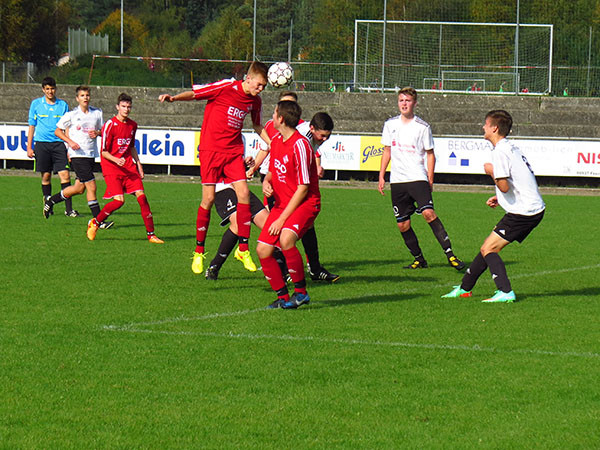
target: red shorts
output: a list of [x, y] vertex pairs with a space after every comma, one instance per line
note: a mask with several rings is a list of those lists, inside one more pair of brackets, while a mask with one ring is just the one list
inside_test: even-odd
[[[310, 200], [302, 203], [290, 216], [284, 223], [282, 229], [288, 229], [297, 235], [299, 239], [313, 226], [314, 222], [320, 211], [320, 200]], [[279, 246], [279, 241], [280, 235], [270, 235], [268, 230], [270, 226], [282, 213], [283, 209], [275, 207], [270, 213], [266, 221], [258, 238], [258, 242], [272, 246]]]
[[133, 194], [138, 191], [143, 191], [144, 189], [141, 177], [137, 174], [116, 174], [112, 175], [105, 175], [104, 178], [106, 185], [106, 190], [103, 199], [110, 199], [118, 195]]
[[246, 180], [246, 170], [244, 162], [244, 158], [242, 154], [236, 154], [206, 151], [199, 151], [200, 171], [202, 184], [215, 184], [222, 181], [226, 183], [231, 183], [239, 181]]

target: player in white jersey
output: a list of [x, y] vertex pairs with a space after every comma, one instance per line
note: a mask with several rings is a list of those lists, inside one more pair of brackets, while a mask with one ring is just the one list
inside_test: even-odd
[[384, 147], [381, 163], [378, 188], [380, 193], [384, 195], [386, 169], [391, 161], [390, 183], [392, 204], [398, 227], [406, 245], [414, 258], [413, 262], [404, 268], [409, 269], [417, 269], [429, 267], [419, 245], [417, 237], [411, 226], [411, 215], [415, 213], [422, 214], [441, 246], [451, 266], [460, 271], [465, 267], [464, 263], [454, 255], [448, 235], [441, 221], [434, 211], [432, 196], [432, 190], [434, 178], [435, 158], [432, 133], [429, 124], [414, 114], [414, 109], [417, 103], [417, 94], [415, 88], [407, 87], [399, 90], [398, 99], [399, 115], [390, 119], [385, 122], [382, 135], [382, 143]]
[[[89, 105], [90, 101], [90, 88], [86, 86], [77, 86], [76, 91], [76, 99], [78, 103], [78, 107], [64, 114], [59, 120], [56, 126], [55, 135], [67, 143], [68, 149], [68, 155], [71, 167], [76, 172], [76, 184], [63, 189], [45, 201], [44, 214], [47, 218], [51, 215], [54, 205], [74, 196], [87, 191], [87, 202], [93, 216], [96, 217], [101, 210], [97, 199], [95, 177], [93, 171], [95, 159], [99, 156], [97, 144], [97, 138], [100, 134], [103, 124], [102, 110]], [[113, 221], [107, 221], [100, 224], [100, 228], [109, 228], [113, 225]]]
[[487, 205], [494, 208], [500, 205], [506, 213], [483, 243], [479, 252], [465, 273], [460, 286], [455, 286], [453, 290], [441, 298], [472, 297], [471, 291], [480, 276], [488, 268], [497, 287], [495, 295], [482, 301], [487, 303], [514, 302], [516, 298], [507, 275], [504, 263], [498, 254], [505, 246], [514, 241], [522, 242], [541, 221], [545, 211], [545, 205], [539, 191], [534, 174], [527, 160], [520, 150], [505, 138], [512, 128], [512, 118], [509, 113], [503, 110], [494, 110], [487, 114], [483, 128], [484, 138], [494, 145], [492, 153], [492, 163], [484, 164], [484, 170], [494, 181], [497, 194], [487, 200]]

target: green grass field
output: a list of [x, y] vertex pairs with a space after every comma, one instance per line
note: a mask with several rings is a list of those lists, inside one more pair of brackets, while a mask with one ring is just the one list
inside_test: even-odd
[[[511, 244], [502, 254], [519, 302], [512, 304], [481, 304], [496, 288], [487, 273], [475, 288], [473, 299], [440, 299], [462, 276], [448, 265], [428, 226], [417, 216], [413, 222], [431, 269], [412, 272], [400, 268], [412, 260], [396, 227], [388, 199], [373, 189], [323, 188], [323, 211], [316, 222], [323, 264], [343, 277], [336, 285], [309, 284], [312, 303], [295, 311], [264, 309], [274, 298], [260, 272], [251, 274], [230, 258], [214, 283], [190, 272], [195, 218], [201, 190], [200, 184], [146, 181], [146, 189], [155, 219], [157, 235], [166, 241], [164, 246], [147, 244], [137, 202], [131, 196], [113, 217], [115, 228], [100, 231], [94, 243], [84, 237], [89, 211], [82, 196], [73, 201], [84, 218], [66, 218], [60, 205], [50, 220], [43, 219], [39, 178], [1, 175], [0, 180], [1, 317], [0, 322], [0, 448], [512, 448], [600, 448], [600, 245], [596, 236], [600, 213], [598, 197], [546, 195], [547, 211], [544, 221], [523, 244]], [[436, 209], [450, 234], [456, 254], [469, 263], [503, 212], [485, 207], [486, 193], [435, 192]], [[214, 215], [207, 242], [209, 254], [215, 251], [222, 231]]]

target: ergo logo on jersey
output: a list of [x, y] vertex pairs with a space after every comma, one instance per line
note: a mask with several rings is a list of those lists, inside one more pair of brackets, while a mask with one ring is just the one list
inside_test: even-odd
[[229, 107], [227, 112], [228, 114], [229, 115], [240, 119], [244, 119], [246, 115], [249, 112], [241, 110], [235, 107], [231, 106], [232, 107]]

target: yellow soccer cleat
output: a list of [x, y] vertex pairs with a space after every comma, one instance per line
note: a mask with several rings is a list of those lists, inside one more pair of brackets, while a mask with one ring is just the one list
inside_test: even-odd
[[257, 268], [251, 257], [249, 250], [244, 251], [240, 251], [239, 247], [235, 249], [234, 257], [243, 263], [245, 269], [251, 272], [256, 272]]
[[87, 233], [86, 231], [87, 237], [90, 241], [91, 241], [95, 240], [96, 234], [99, 227], [99, 226], [95, 218], [93, 218], [88, 222]]
[[196, 274], [202, 274], [204, 270], [203, 267], [204, 263], [204, 259], [206, 258], [205, 254], [203, 253], [194, 252], [192, 263], [192, 267], [191, 265], [192, 271]]
[[148, 235], [148, 239], [149, 243], [156, 244], [164, 244], [164, 241], [159, 238], [155, 235], [154, 234], [149, 236]]

